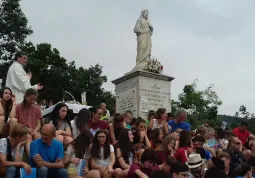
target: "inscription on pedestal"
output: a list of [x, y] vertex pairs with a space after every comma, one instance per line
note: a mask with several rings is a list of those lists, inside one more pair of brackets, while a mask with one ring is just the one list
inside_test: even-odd
[[171, 112], [171, 95], [170, 93], [172, 77], [167, 76], [159, 74], [154, 74], [150, 72], [142, 71], [133, 71], [113, 81], [115, 85], [116, 97], [116, 112], [121, 114], [128, 110], [129, 110], [133, 113], [134, 117], [141, 117], [145, 119], [148, 117], [148, 111], [151, 110], [155, 110], [155, 111], [159, 108], [166, 108], [167, 112]]
[[143, 96], [147, 97], [148, 101], [148, 106], [149, 110], [157, 110], [159, 108], [165, 108], [169, 107], [170, 99], [170, 91], [167, 91], [165, 90], [170, 88], [163, 88], [153, 85], [155, 86], [150, 86], [147, 88], [141, 88], [140, 90], [141, 96]]
[[122, 114], [127, 111], [130, 111], [135, 114], [137, 109], [135, 108], [137, 108], [136, 97], [136, 88], [132, 88], [132, 89], [127, 90], [118, 94], [116, 98], [117, 102], [116, 108], [117, 112]]

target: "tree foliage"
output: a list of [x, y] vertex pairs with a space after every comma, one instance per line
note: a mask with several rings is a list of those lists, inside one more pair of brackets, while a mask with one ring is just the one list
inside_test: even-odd
[[241, 121], [244, 120], [248, 122], [248, 130], [251, 130], [249, 131], [254, 132], [255, 128], [255, 115], [254, 113], [250, 113], [245, 105], [241, 105], [239, 108], [239, 110], [235, 113], [234, 118], [237, 121], [235, 122], [230, 124], [231, 129], [232, 128], [236, 128], [235, 127], [239, 126]]
[[209, 121], [211, 125], [219, 124], [218, 123], [217, 115], [218, 113], [218, 107], [223, 103], [219, 100], [218, 96], [214, 90], [213, 92], [213, 85], [211, 85], [204, 90], [201, 91], [197, 90], [197, 80], [195, 80], [192, 84], [184, 86], [183, 91], [178, 97], [178, 101], [172, 101], [172, 105], [173, 105], [172, 109], [183, 109], [187, 111], [188, 113], [188, 120], [193, 124], [191, 124], [193, 128], [195, 128], [200, 124], [206, 121], [208, 122]]
[[20, 46], [20, 45], [24, 44], [25, 40], [28, 35], [32, 34], [33, 31], [32, 31], [31, 27], [28, 27], [28, 21], [19, 4], [20, 0], [2, 0], [0, 3], [0, 61], [1, 59], [0, 68], [0, 78], [5, 79], [7, 72], [8, 69], [12, 61], [13, 57], [13, 56], [17, 50]]
[[228, 127], [229, 129], [233, 129], [239, 126], [241, 122], [242, 121], [244, 120], [248, 122], [248, 130], [253, 133], [254, 133], [255, 127], [255, 120], [254, 113], [250, 113], [245, 105], [241, 105], [238, 110], [233, 116], [223, 115], [219, 115], [220, 120], [222, 121], [226, 121], [228, 123]]
[[[89, 105], [98, 105], [103, 99], [109, 106], [113, 105], [113, 101], [114, 97], [112, 93], [108, 91], [103, 90], [102, 85], [103, 83], [107, 82], [107, 77], [102, 74], [102, 67], [98, 64], [94, 66], [91, 66], [87, 69], [81, 67], [77, 68], [74, 61], [67, 63], [67, 60], [65, 58], [61, 57], [59, 51], [55, 48], [52, 49], [51, 45], [46, 43], [42, 43], [35, 46], [30, 42], [21, 47], [22, 51], [26, 52], [29, 57], [29, 62], [27, 66], [26, 65], [26, 70], [32, 72], [33, 76], [31, 81], [34, 85], [37, 81], [38, 82], [45, 85], [45, 89], [40, 92], [40, 98], [47, 99], [51, 99], [57, 102], [58, 101], [62, 100], [65, 92], [66, 91], [70, 92], [77, 100], [81, 101], [81, 93], [85, 91], [87, 96], [87, 101]], [[72, 98], [63, 98], [66, 100], [70, 100]]]
[[239, 109], [235, 114], [234, 116], [237, 117], [244, 119], [255, 119], [255, 114], [254, 113], [250, 113], [247, 109], [247, 107], [243, 105], [242, 104], [239, 108]]

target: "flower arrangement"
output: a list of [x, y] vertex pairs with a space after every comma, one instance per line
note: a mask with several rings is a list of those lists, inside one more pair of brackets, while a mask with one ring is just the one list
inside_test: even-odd
[[150, 59], [152, 60], [148, 60], [146, 61], [145, 70], [150, 72], [157, 73], [162, 73], [163, 71], [163, 65], [161, 65], [161, 63], [156, 59]]
[[72, 104], [81, 104], [78, 102], [73, 100], [71, 101], [65, 101], [65, 103]]
[[87, 102], [82, 102], [81, 105], [83, 105], [87, 106]]

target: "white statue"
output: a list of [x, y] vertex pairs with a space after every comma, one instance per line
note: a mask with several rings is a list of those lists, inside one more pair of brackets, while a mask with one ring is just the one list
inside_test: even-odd
[[143, 9], [145, 10], [142, 10], [141, 15], [138, 19], [134, 28], [134, 32], [136, 33], [137, 37], [137, 53], [136, 62], [136, 66], [140, 65], [144, 65], [146, 62], [146, 61], [150, 59], [152, 45], [151, 40], [151, 36], [153, 32], [153, 28], [148, 19], [149, 12], [147, 9]]

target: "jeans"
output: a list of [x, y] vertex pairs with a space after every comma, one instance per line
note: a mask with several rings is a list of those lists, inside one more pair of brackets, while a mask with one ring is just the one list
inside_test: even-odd
[[18, 168], [17, 168], [13, 166], [9, 166], [8, 168], [7, 166], [6, 174], [6, 178], [15, 178], [16, 176], [16, 171], [18, 171]]
[[59, 169], [48, 168], [44, 166], [43, 166], [37, 169], [37, 177], [40, 178], [68, 178], [68, 174], [67, 170], [63, 168]]

